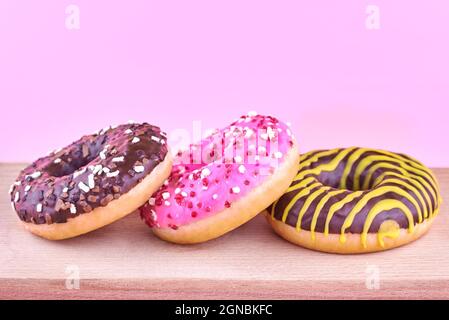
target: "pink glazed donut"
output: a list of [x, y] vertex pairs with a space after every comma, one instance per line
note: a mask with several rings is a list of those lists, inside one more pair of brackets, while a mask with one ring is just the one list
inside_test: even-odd
[[299, 154], [296, 142], [288, 126], [273, 117], [251, 113], [241, 117], [229, 126], [215, 131], [198, 143], [192, 144], [185, 150], [179, 151], [175, 157], [171, 174], [164, 184], [140, 209], [141, 217], [152, 229], [157, 236], [167, 241], [186, 244], [203, 242], [220, 236], [240, 226], [262, 211], [283, 194], [295, 176], [299, 160]]

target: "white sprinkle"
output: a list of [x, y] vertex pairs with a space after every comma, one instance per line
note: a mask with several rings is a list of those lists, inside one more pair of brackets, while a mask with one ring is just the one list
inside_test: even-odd
[[151, 138], [152, 140], [158, 142], [159, 144], [161, 139], [155, 136], [151, 136]]
[[104, 172], [109, 173], [110, 171], [111, 170], [107, 167], [103, 167], [102, 170]]
[[59, 158], [58, 158], [54, 160], [54, 163], [57, 164], [61, 162], [62, 160]]
[[189, 180], [193, 180], [193, 174], [191, 174], [193, 173], [189, 174], [188, 178]]
[[137, 165], [139, 166], [134, 166], [134, 168], [133, 168], [136, 173], [140, 173], [144, 171], [145, 169], [146, 168], [142, 165]]
[[64, 187], [62, 190], [63, 194], [64, 193], [68, 192], [68, 187]]
[[140, 140], [140, 138], [136, 137], [134, 137], [131, 142], [132, 143], [134, 144], [139, 142]]
[[291, 136], [292, 134], [292, 133], [290, 129], [287, 129], [286, 131], [288, 136]]
[[83, 182], [79, 182], [78, 185], [79, 188], [86, 193], [90, 191], [89, 187], [85, 184]]
[[165, 140], [161, 139], [160, 143], [163, 145], [165, 144]]
[[250, 117], [252, 117], [257, 116], [257, 112], [255, 111], [249, 111], [247, 115]]
[[36, 179], [41, 176], [41, 172], [39, 171], [37, 171], [33, 173], [30, 175], [31, 178]]
[[282, 158], [283, 154], [280, 152], [278, 151], [274, 153], [274, 157], [278, 159]]
[[155, 211], [151, 209], [150, 211], [151, 217], [153, 221], [157, 221], [157, 215]]
[[209, 176], [211, 173], [210, 169], [206, 167], [207, 168], [204, 168], [201, 172], [201, 177], [203, 178]]
[[108, 177], [116, 177], [119, 173], [119, 171], [117, 170], [112, 172], [107, 172], [106, 175]]
[[95, 186], [95, 182], [93, 173], [92, 175], [91, 173], [88, 177], [88, 185], [90, 189], [93, 189]]
[[107, 159], [106, 158], [106, 154], [104, 154], [108, 151], [106, 150], [102, 150], [99, 154], [100, 158], [103, 160]]
[[19, 200], [20, 198], [20, 193], [18, 192], [15, 193], [14, 201], [16, 204]]
[[270, 127], [267, 128], [268, 139], [271, 140], [274, 138], [275, 138], [275, 131]]
[[237, 163], [241, 163], [243, 159], [242, 158], [241, 156], [236, 156], [235, 158], [234, 156], [234, 161]]
[[183, 197], [187, 197], [188, 196], [186, 192], [182, 191], [184, 192], [181, 192], [181, 194]]
[[26, 187], [25, 185], [24, 191], [27, 192], [32, 188], [30, 187], [32, 186], [28, 185]]
[[264, 140], [268, 140], [268, 134], [266, 133], [261, 133], [260, 136], [260, 138]]
[[124, 132], [127, 134], [131, 134], [134, 132], [130, 129], [126, 129]]
[[208, 186], [202, 186], [202, 190], [208, 190]]
[[232, 192], [236, 194], [238, 194], [240, 192], [240, 188], [237, 186], [236, 186], [232, 188]]
[[85, 172], [86, 170], [85, 166], [83, 169], [76, 171], [73, 173], [73, 177], [74, 179]]
[[154, 206], [155, 204], [155, 199], [156, 198], [152, 197], [148, 200], [149, 205]]
[[94, 175], [100, 172], [102, 168], [102, 165], [100, 164], [96, 165], [95, 165], [93, 170], [92, 171], [92, 172]]
[[258, 153], [261, 154], [265, 154], [266, 152], [266, 148], [263, 146], [259, 146], [258, 149]]
[[176, 193], [174, 194], [178, 194], [182, 191], [181, 190], [180, 188], [176, 188], [174, 192]]
[[244, 165], [240, 165], [238, 168], [238, 171], [242, 174], [244, 174], [246, 171], [246, 169]]
[[168, 192], [164, 192], [162, 193], [162, 197], [165, 201], [166, 200], [170, 197], [170, 193]]
[[9, 193], [12, 194], [13, 191], [15, 186], [17, 186], [21, 185], [21, 181], [17, 181], [13, 183], [10, 187]]
[[36, 206], [36, 210], [38, 213], [42, 212], [42, 203], [38, 203]]
[[118, 156], [120, 157], [116, 157], [112, 159], [112, 162], [123, 162], [124, 160], [124, 156]]
[[77, 212], [76, 208], [74, 204], [71, 204], [70, 207], [70, 211], [72, 214], [76, 214]]
[[164, 202], [165, 206], [170, 206], [170, 202], [168, 201], [166, 201]]
[[212, 198], [215, 200], [218, 199], [218, 194], [213, 194]]

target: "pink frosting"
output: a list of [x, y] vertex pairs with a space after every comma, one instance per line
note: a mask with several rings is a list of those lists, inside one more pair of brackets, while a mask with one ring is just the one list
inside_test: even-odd
[[224, 129], [216, 130], [206, 138], [197, 144], [192, 144], [187, 150], [179, 151], [175, 157], [172, 173], [165, 183], [149, 200], [140, 210], [141, 216], [150, 227], [175, 228], [210, 216], [232, 206], [234, 202], [243, 197], [266, 180], [284, 160], [287, 153], [293, 145], [293, 138], [290, 130], [287, 125], [270, 116], [250, 114], [243, 116]]

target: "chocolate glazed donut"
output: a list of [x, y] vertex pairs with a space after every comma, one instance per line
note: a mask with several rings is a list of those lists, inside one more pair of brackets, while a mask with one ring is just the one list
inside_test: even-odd
[[410, 242], [418, 238], [428, 230], [438, 212], [441, 202], [438, 184], [432, 172], [420, 162], [406, 155], [380, 150], [352, 147], [350, 148], [314, 151], [301, 155], [298, 174], [285, 194], [269, 208], [268, 221], [279, 235], [296, 244], [315, 250], [338, 253], [357, 253], [378, 251], [396, 247]]
[[169, 174], [171, 167], [171, 158], [168, 151], [165, 134], [157, 127], [145, 123], [121, 125], [117, 127], [103, 129], [99, 133], [85, 136], [66, 147], [39, 159], [23, 170], [10, 190], [12, 206], [27, 229], [36, 234], [49, 239], [62, 239], [72, 237], [93, 230], [110, 223], [137, 209], [155, 191], [160, 187]]

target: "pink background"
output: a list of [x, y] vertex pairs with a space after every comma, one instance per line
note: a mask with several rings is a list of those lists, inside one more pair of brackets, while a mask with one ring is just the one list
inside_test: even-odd
[[[204, 127], [222, 126], [249, 110], [275, 115], [292, 123], [303, 152], [311, 149], [355, 145], [377, 147], [409, 153], [431, 166], [449, 166], [448, 129], [449, 117], [449, 1], [363, 0], [341, 1], [198, 1], [194, 0], [174, 1], [100, 1], [72, 0], [79, 6], [81, 29], [74, 31], [65, 28], [67, 0], [37, 1], [1, 0], [0, 5], [0, 106], [1, 110], [0, 161], [28, 161], [111, 123], [120, 123], [132, 119], [157, 124], [169, 132], [177, 127], [191, 130], [193, 120], [201, 120]], [[368, 4], [379, 5], [381, 30], [370, 31], [365, 28], [365, 9]]]

